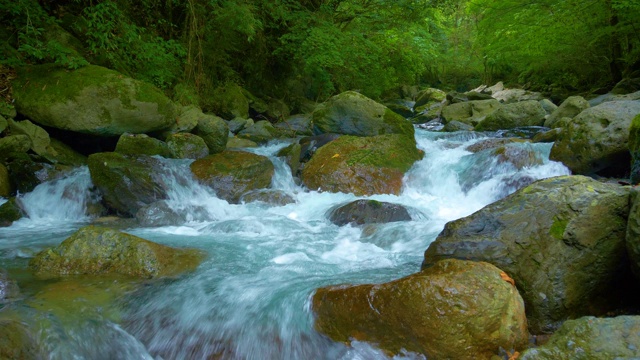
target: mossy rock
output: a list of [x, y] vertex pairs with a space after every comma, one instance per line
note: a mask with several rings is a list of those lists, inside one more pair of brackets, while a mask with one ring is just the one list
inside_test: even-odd
[[170, 135], [167, 139], [167, 145], [171, 158], [184, 159], [197, 159], [205, 157], [209, 154], [209, 149], [203, 139], [196, 135], [189, 133], [178, 133]]
[[0, 161], [4, 161], [8, 158], [13, 154], [20, 153], [26, 153], [31, 147], [31, 142], [28, 136], [24, 135], [11, 135], [6, 137], [0, 138]]
[[576, 116], [581, 112], [585, 110], [590, 107], [589, 103], [581, 96], [572, 96], [568, 98], [545, 120], [544, 125], [545, 127], [552, 128], [563, 127], [564, 124], [560, 120], [564, 118], [572, 118]]
[[487, 116], [496, 111], [502, 106], [497, 100], [493, 99], [491, 100], [481, 100], [460, 102], [451, 104], [443, 107], [441, 111], [441, 117], [444, 119], [445, 123], [452, 121], [458, 121], [470, 125], [475, 126]]
[[636, 285], [629, 282], [630, 272], [626, 259], [627, 253], [625, 241], [629, 211], [629, 189], [615, 184], [607, 184], [582, 176], [564, 176], [539, 181], [464, 218], [447, 223], [444, 229], [425, 251], [424, 269], [443, 259], [451, 258], [490, 262], [512, 276], [525, 302], [530, 331], [535, 334], [552, 332], [565, 320], [587, 315], [603, 315], [634, 295]]
[[158, 134], [158, 138], [164, 139], [170, 135], [175, 133], [186, 132], [190, 132], [196, 127], [198, 123], [198, 119], [205, 116], [199, 107], [193, 105], [188, 106], [184, 106], [181, 110], [176, 118], [176, 121], [167, 129]]
[[40, 124], [64, 130], [103, 136], [118, 136], [124, 133], [145, 133], [161, 130], [169, 127], [174, 123], [177, 115], [174, 104], [158, 89], [149, 84], [126, 77], [119, 73], [99, 66], [91, 65], [72, 71], [68, 71], [52, 65], [39, 65], [19, 69], [17, 78], [13, 83], [13, 91], [17, 111]]
[[170, 156], [170, 152], [166, 143], [158, 139], [149, 136], [145, 134], [128, 134], [128, 133], [120, 136], [116, 145], [115, 152], [125, 155], [146, 155], [151, 156], [158, 155], [167, 158]]
[[0, 322], [0, 359], [23, 360], [35, 360], [44, 358], [42, 351], [37, 344], [36, 338], [25, 324], [17, 320], [3, 319]]
[[640, 316], [620, 316], [613, 318], [598, 318], [589, 316], [567, 321], [550, 338], [546, 343], [539, 347], [526, 350], [518, 359], [523, 360], [580, 360], [603, 359], [640, 359]]
[[251, 126], [245, 128], [237, 134], [237, 137], [250, 140], [255, 142], [259, 144], [261, 143], [265, 143], [279, 136], [279, 132], [270, 122], [263, 120], [255, 123]]
[[414, 108], [417, 108], [421, 106], [430, 102], [443, 102], [446, 98], [446, 93], [441, 90], [433, 88], [428, 88], [421, 91], [417, 94], [415, 103]]
[[198, 181], [214, 189], [218, 197], [233, 203], [237, 203], [242, 195], [250, 191], [255, 190], [262, 189], [270, 187], [275, 170], [273, 165], [267, 157], [247, 152], [239, 151], [226, 151], [194, 161], [190, 167], [193, 174]]
[[237, 148], [249, 148], [258, 147], [257, 143], [247, 139], [244, 139], [236, 137], [229, 137], [227, 141], [226, 147], [230, 149]]
[[288, 137], [305, 136], [309, 136], [313, 134], [312, 127], [312, 120], [311, 115], [307, 114], [299, 114], [297, 115], [293, 115], [288, 118], [284, 121], [279, 122], [274, 124], [274, 126], [279, 132], [281, 134]]
[[168, 198], [166, 189], [161, 177], [163, 166], [160, 160], [145, 155], [135, 156], [106, 152], [108, 153], [98, 153], [90, 155], [88, 159], [88, 165], [93, 183], [103, 196], [103, 202], [111, 209], [124, 215], [134, 216], [139, 209], [156, 201]]
[[628, 148], [631, 155], [631, 165], [630, 180], [632, 184], [636, 184], [640, 183], [640, 113], [634, 117], [631, 123], [629, 131], [629, 139]]
[[294, 143], [280, 150], [276, 155], [279, 157], [283, 157], [285, 161], [291, 170], [292, 176], [296, 176], [300, 167], [301, 147], [300, 143]]
[[48, 133], [44, 129], [28, 120], [20, 121], [9, 120], [9, 128], [12, 135], [24, 135], [28, 136], [31, 143], [30, 149], [35, 153], [39, 155], [47, 154], [50, 143], [50, 138]]
[[216, 88], [213, 92], [210, 100], [211, 102], [211, 109], [206, 109], [226, 119], [232, 119], [236, 117], [249, 118], [249, 101], [245, 95], [244, 91], [238, 84], [230, 83], [224, 86]]
[[481, 140], [473, 144], [466, 147], [465, 150], [475, 153], [488, 149], [492, 149], [502, 147], [509, 144], [518, 143], [523, 143], [528, 142], [527, 140], [515, 138], [486, 138], [488, 139]]
[[6, 202], [0, 206], [0, 227], [6, 227], [11, 226], [12, 223], [20, 219], [25, 215], [22, 209], [19, 205], [15, 197], [13, 197]]
[[479, 122], [474, 129], [477, 131], [492, 131], [517, 128], [517, 127], [534, 126], [541, 126], [544, 124], [546, 113], [539, 101], [533, 100], [528, 100], [504, 105], [495, 111], [487, 115], [485, 119]]
[[10, 181], [9, 173], [7, 168], [1, 162], [0, 164], [0, 197], [3, 197], [8, 198], [12, 193], [12, 187]]
[[373, 200], [357, 200], [338, 207], [329, 211], [328, 217], [331, 222], [339, 226], [350, 224], [360, 225], [378, 223], [385, 223], [403, 221], [411, 221], [412, 219], [406, 208], [401, 205]]
[[69, 146], [61, 141], [54, 138], [50, 138], [50, 144], [47, 148], [47, 152], [41, 156], [50, 162], [56, 164], [67, 165], [75, 167], [86, 165], [87, 161], [87, 157], [79, 153]]
[[215, 154], [225, 151], [229, 132], [229, 128], [226, 122], [222, 118], [212, 115], [204, 115], [204, 114], [198, 117], [197, 121], [197, 125], [194, 130], [193, 133], [197, 135], [203, 139], [209, 150], [209, 154]]
[[347, 91], [331, 98], [317, 107], [312, 116], [314, 133], [333, 133], [358, 136], [374, 136], [386, 134], [400, 134], [410, 138], [414, 137], [414, 129], [412, 124], [386, 107], [365, 96], [353, 91]]
[[8, 121], [1, 115], [0, 116], [0, 135], [6, 128], [7, 130], [8, 125]]
[[417, 149], [414, 139], [401, 135], [393, 134], [369, 137], [343, 136], [319, 148], [305, 166], [302, 172], [302, 181], [309, 189], [333, 192], [353, 193], [358, 196], [366, 196], [376, 194], [400, 194], [404, 174], [410, 169], [414, 162], [422, 158], [423, 153]]
[[347, 343], [354, 341], [368, 341], [393, 355], [408, 351], [424, 354], [428, 359], [490, 359], [499, 352], [499, 348], [521, 350], [527, 345], [528, 333], [523, 301], [515, 287], [509, 281], [509, 276], [494, 266], [487, 263], [451, 259], [439, 262], [429, 269], [391, 282], [374, 285], [369, 284], [353, 286], [341, 285], [318, 289], [312, 299], [312, 308], [316, 318], [315, 328], [334, 340]]
[[48, 163], [44, 162], [42, 158], [24, 153], [13, 153], [10, 160], [6, 164], [9, 171], [10, 179], [15, 191], [24, 194], [32, 191], [38, 185], [46, 181], [51, 180], [58, 175], [60, 169]]
[[153, 278], [179, 275], [185, 272], [194, 270], [204, 258], [204, 254], [200, 250], [194, 249], [177, 249], [151, 242], [147, 240], [111, 229], [92, 226], [87, 226], [77, 231], [59, 245], [53, 248], [44, 250], [36, 255], [29, 263], [29, 267], [37, 276], [45, 278], [71, 275], [94, 274], [118, 274], [140, 278]]

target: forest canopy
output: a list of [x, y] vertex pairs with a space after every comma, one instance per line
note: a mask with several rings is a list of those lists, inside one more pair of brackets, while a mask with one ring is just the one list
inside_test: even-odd
[[640, 77], [640, 0], [595, 0], [581, 1], [533, 0], [525, 2], [514, 0], [303, 0], [103, 0], [0, 0], [0, 16], [2, 36], [2, 64], [10, 67], [49, 62], [71, 69], [91, 63], [112, 68], [130, 76], [150, 82], [184, 102], [197, 102], [216, 87], [229, 82], [237, 83], [255, 93], [284, 98], [298, 96], [319, 100], [345, 90], [355, 89], [375, 99], [400, 86], [418, 84], [461, 90], [500, 80], [544, 91], [564, 90], [585, 92], [611, 87], [623, 77]]

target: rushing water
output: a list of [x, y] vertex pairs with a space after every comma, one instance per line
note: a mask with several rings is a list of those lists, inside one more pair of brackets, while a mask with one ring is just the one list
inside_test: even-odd
[[[315, 288], [333, 284], [386, 282], [418, 271], [424, 251], [447, 222], [468, 215], [516, 190], [518, 186], [533, 180], [570, 173], [562, 164], [548, 161], [550, 144], [519, 144], [524, 150], [532, 152], [541, 164], [520, 169], [491, 155], [489, 150], [473, 154], [464, 149], [485, 136], [469, 133], [440, 134], [417, 130], [418, 146], [427, 154], [407, 174], [402, 195], [376, 195], [373, 199], [402, 204], [409, 208], [414, 221], [362, 227], [338, 227], [327, 221], [326, 212], [335, 206], [358, 198], [350, 194], [309, 192], [295, 184], [288, 167], [274, 155], [285, 143], [272, 144], [251, 151], [271, 157], [277, 171], [272, 186], [293, 196], [297, 203], [278, 207], [257, 203], [232, 205], [215, 197], [212, 191], [195, 183], [189, 176], [188, 161], [168, 159], [165, 180], [171, 190], [168, 205], [184, 216], [185, 223], [157, 228], [140, 228], [124, 223], [124, 231], [157, 242], [173, 246], [201, 248], [209, 254], [196, 272], [181, 277], [132, 285], [123, 280], [99, 279], [80, 286], [71, 282], [36, 281], [24, 270], [29, 259], [40, 250], [58, 243], [91, 220], [85, 214], [86, 205], [95, 201], [88, 170], [82, 167], [65, 178], [38, 186], [34, 191], [19, 197], [29, 216], [0, 231], [0, 268], [7, 268], [22, 288], [22, 298], [0, 307], [0, 312], [17, 314], [36, 331], [39, 342], [53, 359], [388, 359], [385, 354], [369, 344], [356, 342], [350, 347], [333, 342], [314, 331], [309, 299]], [[51, 289], [69, 295], [56, 303], [50, 296]], [[402, 354], [395, 358], [420, 358], [413, 354]]]

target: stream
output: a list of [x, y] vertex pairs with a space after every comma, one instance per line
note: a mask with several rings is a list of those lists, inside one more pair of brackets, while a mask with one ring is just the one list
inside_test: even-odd
[[[248, 150], [271, 158], [277, 171], [271, 186], [290, 194], [297, 203], [278, 207], [257, 203], [233, 205], [217, 198], [213, 191], [196, 183], [189, 175], [189, 160], [165, 160], [168, 171], [164, 176], [171, 189], [168, 205], [185, 216], [186, 222], [173, 226], [142, 228], [132, 222], [116, 222], [122, 231], [169, 246], [198, 248], [206, 252], [207, 257], [195, 272], [176, 278], [139, 282], [118, 278], [72, 278], [61, 281], [34, 279], [26, 269], [29, 259], [45, 248], [57, 245], [77, 229], [94, 221], [86, 215], [86, 206], [95, 197], [87, 167], [76, 169], [64, 178], [39, 185], [33, 192], [19, 196], [29, 216], [0, 231], [0, 264], [19, 285], [21, 293], [17, 300], [0, 305], [0, 318], [17, 316], [30, 327], [50, 359], [390, 359], [372, 344], [354, 342], [351, 347], [332, 341], [314, 330], [310, 299], [316, 288], [329, 285], [387, 282], [419, 271], [424, 252], [447, 222], [466, 216], [511, 193], [526, 182], [570, 173], [562, 164], [548, 160], [551, 144], [517, 143], [540, 160], [540, 164], [518, 169], [508, 162], [501, 161], [490, 151], [471, 153], [464, 148], [492, 135], [471, 132], [439, 133], [416, 129], [416, 141], [426, 155], [406, 175], [401, 195], [377, 195], [368, 198], [405, 205], [410, 211], [413, 221], [374, 225], [337, 227], [327, 220], [326, 213], [332, 208], [359, 198], [351, 194], [308, 191], [296, 185], [286, 164], [273, 154], [289, 143], [279, 142]], [[421, 359], [420, 354], [398, 354], [393, 359]]]

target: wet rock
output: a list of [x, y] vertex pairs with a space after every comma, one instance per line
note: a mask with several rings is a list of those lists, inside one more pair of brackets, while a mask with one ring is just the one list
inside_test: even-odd
[[626, 260], [625, 236], [629, 211], [629, 190], [618, 185], [606, 184], [581, 176], [562, 176], [537, 182], [467, 217], [447, 223], [444, 229], [426, 251], [422, 268], [427, 268], [442, 259], [451, 258], [485, 261], [494, 264], [512, 276], [525, 302], [530, 330], [536, 334], [554, 331], [565, 319], [588, 315], [601, 315], [612, 309], [632, 293], [633, 284], [623, 284], [629, 276]]
[[142, 278], [152, 278], [178, 275], [185, 272], [194, 270], [204, 258], [203, 253], [195, 249], [177, 249], [154, 243], [138, 237], [111, 229], [92, 226], [87, 226], [77, 231], [59, 245], [53, 248], [45, 250], [39, 253], [30, 261], [29, 266], [36, 275], [42, 277], [56, 277], [68, 275], [95, 274], [118, 274]]
[[386, 107], [395, 113], [403, 117], [404, 118], [408, 118], [414, 116], [413, 102], [409, 102], [402, 100], [395, 100], [397, 101], [383, 103]]
[[12, 135], [6, 137], [0, 138], [0, 160], [4, 161], [14, 154], [19, 154], [26, 153], [31, 148], [31, 143], [29, 137], [25, 135]]
[[474, 127], [472, 125], [464, 123], [459, 121], [453, 120], [444, 125], [444, 131], [448, 132], [463, 131], [473, 131]]
[[550, 338], [545, 344], [539, 347], [526, 350], [518, 359], [525, 360], [552, 360], [607, 359], [635, 359], [640, 358], [640, 316], [620, 316], [613, 318], [605, 318], [585, 317], [573, 320], [567, 320]]
[[348, 343], [354, 340], [371, 342], [394, 355], [405, 350], [424, 354], [427, 358], [440, 359], [489, 359], [501, 349], [521, 349], [526, 346], [528, 335], [523, 301], [507, 275], [495, 266], [482, 262], [473, 262], [450, 259], [438, 262], [432, 267], [415, 274], [391, 282], [375, 285], [335, 286], [318, 289], [311, 300], [316, 319], [315, 328], [337, 341]]
[[579, 114], [583, 111], [590, 107], [589, 103], [581, 96], [571, 96], [564, 101], [545, 121], [544, 126], [550, 128], [562, 127], [565, 125], [560, 120], [563, 118], [573, 118]]
[[261, 143], [265, 143], [277, 137], [279, 133], [272, 124], [267, 121], [263, 120], [257, 122], [252, 126], [246, 128], [238, 133], [238, 137], [250, 140], [260, 144]]
[[341, 226], [349, 224], [354, 224], [359, 225], [377, 223], [385, 223], [401, 221], [411, 221], [412, 219], [406, 208], [401, 205], [373, 200], [358, 200], [338, 207], [329, 211], [329, 220], [334, 224]]
[[514, 145], [504, 145], [496, 148], [492, 150], [492, 155], [496, 157], [498, 164], [508, 163], [512, 165], [517, 169], [520, 170], [526, 167], [532, 167], [538, 165], [542, 165], [544, 160], [530, 147], [526, 147]]
[[362, 138], [363, 137], [343, 136], [318, 149], [311, 159], [305, 166], [302, 172], [302, 181], [309, 189], [333, 192], [353, 193], [358, 196], [367, 196], [375, 194], [399, 194], [405, 172], [409, 170], [415, 161], [421, 159], [423, 155], [412, 140], [400, 135], [393, 134]]
[[0, 359], [31, 360], [35, 360], [44, 358], [40, 349], [37, 344], [36, 338], [29, 330], [26, 325], [16, 320], [4, 319], [0, 321]]
[[492, 131], [504, 129], [509, 129], [526, 126], [540, 126], [544, 124], [544, 120], [546, 113], [538, 101], [534, 100], [528, 100], [504, 105], [495, 111], [487, 115], [485, 119], [479, 122], [479, 124], [475, 127], [476, 131]]
[[417, 111], [418, 115], [409, 119], [413, 124], [423, 124], [433, 120], [440, 120], [441, 114], [444, 104], [439, 102], [437, 103], [429, 103], [415, 110]]
[[19, 289], [15, 281], [9, 278], [8, 273], [4, 269], [0, 268], [0, 305], [10, 300], [14, 299], [18, 297], [20, 293]]
[[343, 136], [339, 134], [327, 133], [319, 135], [313, 136], [300, 139], [299, 143], [301, 147], [300, 152], [300, 163], [308, 162], [318, 149], [327, 144]]
[[0, 227], [6, 227], [11, 226], [12, 223], [20, 219], [24, 216], [24, 212], [17, 201], [15, 197], [10, 199], [0, 206]]
[[312, 124], [311, 115], [307, 114], [299, 114], [297, 115], [293, 115], [288, 118], [284, 121], [274, 124], [274, 127], [282, 134], [288, 137], [307, 136], [312, 136]]
[[227, 124], [230, 132], [236, 134], [243, 130], [246, 127], [251, 126], [253, 125], [253, 121], [249, 119], [245, 119], [238, 117], [228, 121]]
[[446, 106], [442, 110], [441, 115], [445, 122], [457, 121], [474, 126], [475, 126], [487, 116], [501, 107], [500, 103], [494, 99], [492, 100], [481, 100], [456, 103]]
[[75, 167], [86, 165], [87, 161], [87, 157], [79, 153], [66, 144], [54, 138], [50, 138], [50, 144], [47, 148], [47, 152], [41, 156], [51, 163], [56, 164], [63, 165], [67, 165]]
[[103, 196], [103, 202], [111, 209], [124, 215], [135, 216], [136, 212], [142, 207], [163, 199], [167, 198], [166, 188], [161, 176], [163, 167], [161, 161], [155, 158], [143, 155], [139, 156], [124, 155], [117, 153], [97, 153], [89, 156], [88, 163], [92, 181]]
[[229, 128], [226, 122], [222, 118], [212, 115], [200, 115], [197, 120], [197, 125], [192, 133], [202, 138], [207, 146], [210, 154], [216, 154], [225, 150], [228, 138]]
[[288, 194], [284, 192], [279, 190], [265, 189], [255, 190], [248, 192], [241, 196], [240, 201], [243, 203], [260, 202], [275, 206], [282, 206], [294, 203], [296, 202], [294, 198]]
[[27, 67], [19, 69], [17, 79], [12, 83], [17, 111], [40, 124], [64, 130], [103, 136], [118, 136], [124, 133], [146, 133], [167, 128], [174, 124], [177, 113], [174, 104], [159, 90], [149, 84], [129, 78], [115, 71], [98, 66], [90, 65], [71, 71], [50, 64]]
[[301, 145], [298, 143], [294, 143], [280, 150], [277, 154], [278, 157], [284, 157], [285, 161], [291, 170], [292, 176], [296, 177], [300, 166], [301, 150]]
[[640, 111], [640, 101], [612, 101], [588, 108], [575, 117], [572, 122], [565, 126], [551, 149], [550, 159], [563, 162], [574, 174], [599, 174], [612, 175], [629, 173], [630, 158], [628, 145], [631, 121]]
[[205, 157], [209, 154], [209, 149], [203, 139], [196, 135], [189, 133], [178, 133], [170, 135], [167, 139], [167, 146], [172, 158], [181, 159], [197, 159]]
[[9, 128], [11, 131], [12, 135], [26, 135], [30, 141], [30, 149], [35, 153], [39, 155], [47, 154], [50, 143], [50, 138], [48, 133], [44, 129], [28, 120], [20, 121], [9, 120]]
[[347, 91], [331, 98], [324, 103], [319, 105], [313, 113], [314, 133], [320, 134], [325, 133], [333, 133], [360, 136], [375, 136], [385, 134], [401, 134], [411, 138], [414, 138], [414, 129], [411, 123], [385, 106], [354, 91]]
[[503, 137], [507, 137], [511, 138], [512, 137], [524, 139], [532, 139], [539, 133], [544, 132], [550, 129], [540, 126], [524, 126], [505, 130], [500, 130], [496, 132], [496, 136]]
[[193, 162], [190, 167], [192, 172], [198, 181], [214, 189], [218, 197], [233, 203], [237, 203], [242, 195], [252, 190], [262, 189], [267, 188], [271, 185], [271, 181], [275, 171], [272, 162], [266, 157], [247, 152], [237, 151], [224, 151], [224, 152], [206, 157]]
[[486, 138], [488, 139], [481, 140], [473, 144], [466, 147], [465, 150], [475, 153], [488, 149], [492, 149], [502, 147], [509, 144], [518, 143], [523, 143], [527, 142], [526, 140], [514, 138]]
[[7, 168], [1, 163], [0, 164], [0, 197], [3, 197], [8, 198], [12, 193], [12, 187], [10, 181], [9, 173]]
[[235, 137], [229, 137], [227, 141], [227, 145], [225, 146], [229, 149], [240, 148], [245, 148], [258, 147], [258, 144], [252, 141], [247, 139], [243, 139]]
[[22, 194], [30, 192], [38, 185], [44, 182], [52, 179], [56, 176], [58, 172], [55, 167], [47, 163], [41, 162], [44, 161], [36, 156], [31, 156], [24, 153], [14, 153], [11, 158], [7, 163], [7, 168], [9, 171], [9, 175], [14, 188], [13, 190]]
[[546, 131], [537, 133], [534, 137], [533, 136], [532, 142], [537, 143], [541, 143], [539, 142], [546, 143], [555, 142], [559, 137], [562, 130], [560, 128], [556, 128]]
[[169, 206], [166, 201], [162, 200], [142, 207], [137, 211], [136, 218], [141, 226], [147, 227], [174, 226], [184, 224], [187, 220], [185, 215], [176, 211]]
[[158, 155], [164, 157], [169, 157], [170, 155], [169, 149], [166, 143], [162, 141], [149, 136], [145, 134], [122, 134], [120, 137], [116, 145], [115, 152], [126, 155], [150, 155], [148, 156]]

